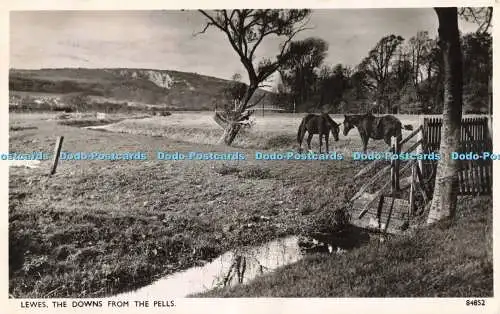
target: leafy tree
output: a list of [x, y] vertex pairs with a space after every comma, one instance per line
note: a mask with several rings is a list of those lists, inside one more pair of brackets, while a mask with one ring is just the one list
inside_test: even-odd
[[463, 54], [464, 88], [465, 105], [464, 110], [468, 111], [478, 112], [486, 109], [483, 104], [488, 103], [489, 91], [488, 86], [492, 73], [492, 38], [490, 34], [477, 32], [465, 35], [462, 39]]
[[[289, 58], [289, 46], [296, 34], [304, 30], [311, 10], [303, 9], [299, 10], [295, 9], [288, 10], [270, 9], [239, 9], [235, 10], [218, 10], [212, 11], [198, 10], [208, 20], [201, 34], [212, 26], [222, 32], [227, 38], [230, 45], [237, 54], [248, 75], [249, 83], [244, 96], [231, 117], [227, 117], [230, 122], [221, 139], [226, 145], [231, 145], [239, 131], [241, 127], [240, 120], [245, 114], [245, 110], [251, 106], [249, 102], [257, 89], [270, 76]], [[276, 36], [284, 39], [280, 46], [279, 52], [274, 60], [265, 58], [255, 65], [254, 61], [257, 50], [265, 38], [271, 36]]]
[[310, 100], [315, 92], [315, 87], [317, 79], [317, 73], [319, 68], [323, 62], [329, 45], [323, 40], [319, 38], [315, 38], [311, 37], [301, 41], [291, 42], [289, 50], [289, 58], [282, 65], [279, 71], [284, 85], [288, 87], [293, 101], [300, 106]]
[[338, 64], [333, 67], [325, 66], [321, 69], [318, 79], [318, 93], [320, 97], [319, 102], [320, 106], [328, 105], [331, 111], [338, 112], [340, 104], [343, 102], [347, 91], [350, 87], [350, 81], [351, 69], [340, 64]]
[[368, 57], [365, 58], [360, 65], [360, 69], [366, 74], [369, 80], [369, 86], [376, 99], [378, 105], [385, 107], [387, 112], [389, 108], [389, 104], [388, 100], [385, 96], [389, 81], [389, 77], [393, 62], [392, 62], [396, 52], [405, 39], [403, 37], [395, 35], [389, 35], [382, 38], [369, 53]]

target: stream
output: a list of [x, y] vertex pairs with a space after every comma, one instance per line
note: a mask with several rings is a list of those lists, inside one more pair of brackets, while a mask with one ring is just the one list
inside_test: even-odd
[[309, 250], [320, 251], [332, 253], [342, 253], [344, 250], [318, 241], [314, 239], [307, 239], [297, 236], [290, 236], [265, 243], [260, 246], [243, 248], [226, 252], [203, 266], [195, 267], [166, 276], [149, 285], [135, 291], [119, 294], [113, 297], [119, 297], [136, 299], [147, 299], [164, 296], [175, 298], [184, 297], [214, 289], [247, 283], [258, 276], [271, 272], [280, 267], [294, 263], [302, 259]]

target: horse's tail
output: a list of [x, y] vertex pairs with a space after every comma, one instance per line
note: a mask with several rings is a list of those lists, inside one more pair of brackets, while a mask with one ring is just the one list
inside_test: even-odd
[[403, 124], [402, 129], [406, 130], [413, 131], [413, 126], [410, 124], [406, 125], [404, 125]]
[[307, 119], [305, 118], [304, 118], [299, 126], [297, 136], [297, 141], [299, 145], [302, 143], [304, 135], [305, 135], [305, 131]]

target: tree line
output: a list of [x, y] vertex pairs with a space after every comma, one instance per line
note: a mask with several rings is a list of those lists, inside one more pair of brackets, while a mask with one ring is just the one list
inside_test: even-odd
[[[385, 113], [442, 113], [444, 88], [443, 84], [444, 66], [441, 48], [438, 44], [438, 38], [430, 38], [427, 31], [419, 31], [406, 41], [402, 36], [391, 34], [380, 39], [356, 67], [352, 67], [341, 64], [331, 65], [325, 64], [329, 44], [320, 38], [312, 37], [290, 43], [289, 58], [278, 69], [280, 80], [275, 92], [272, 102], [290, 111], [304, 112], [319, 111], [327, 111], [331, 113], [360, 113], [364, 112]], [[492, 72], [492, 36], [486, 32], [474, 32], [460, 36], [463, 58], [464, 96], [464, 113], [492, 112], [489, 106], [489, 89]]]
[[[423, 100], [435, 100], [431, 107], [427, 106], [422, 109], [442, 112], [442, 118], [441, 141], [439, 151], [445, 156], [437, 165], [433, 195], [427, 219], [428, 224], [455, 216], [457, 201], [459, 162], [448, 157], [450, 152], [459, 150], [462, 114], [465, 100], [467, 106], [474, 106], [475, 102], [467, 98], [481, 98], [483, 90], [491, 90], [491, 37], [487, 34], [491, 26], [493, 7], [478, 8], [433, 7], [439, 22], [437, 39], [432, 40], [423, 32], [419, 33], [405, 45], [402, 36], [392, 35], [383, 37], [354, 70], [335, 66], [334, 71], [349, 79], [340, 82], [339, 86], [347, 86], [355, 99], [375, 100], [375, 108], [387, 111], [394, 110], [393, 99], [399, 100], [412, 94], [404, 91], [410, 87], [414, 92], [414, 99], [419, 100], [419, 108]], [[249, 116], [245, 112], [255, 104], [250, 102], [255, 91], [270, 75], [277, 71], [284, 74], [280, 94], [305, 102], [306, 98], [312, 98], [310, 88], [318, 88], [323, 84], [309, 84], [318, 74], [307, 76], [297, 60], [318, 68], [326, 54], [325, 44], [319, 40], [292, 41], [296, 34], [306, 29], [311, 10], [260, 10], [245, 9], [241, 10], [217, 10], [212, 13], [202, 10], [198, 10], [208, 19], [202, 32], [211, 27], [219, 29], [227, 38], [231, 46], [238, 55], [247, 72], [250, 84], [242, 90], [228, 119], [221, 141], [230, 146], [242, 125], [242, 120]], [[270, 34], [283, 39], [279, 53], [274, 59], [265, 58], [255, 65], [254, 53], [264, 38]], [[475, 34], [461, 35], [458, 26], [458, 18], [477, 23], [478, 28]], [[328, 101], [326, 90], [320, 90], [320, 105]], [[307, 51], [311, 45], [317, 58], [307, 58]], [[328, 70], [318, 71], [325, 78], [333, 77]], [[298, 84], [300, 93], [290, 89], [291, 82]], [[292, 78], [297, 76], [298, 80], [287, 79], [287, 75]], [[346, 96], [343, 90], [341, 99]], [[316, 47], [322, 48], [316, 53]], [[464, 98], [464, 91], [469, 93]], [[409, 53], [405, 46], [411, 48]], [[234, 86], [242, 87], [242, 83]]]

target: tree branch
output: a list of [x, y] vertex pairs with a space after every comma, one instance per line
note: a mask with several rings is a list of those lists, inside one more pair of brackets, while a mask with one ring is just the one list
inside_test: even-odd
[[258, 100], [251, 105], [247, 107], [247, 109], [255, 107], [264, 99], [266, 95], [264, 93]]
[[304, 31], [305, 30], [312, 29], [314, 28], [309, 28], [302, 26], [304, 27], [300, 27], [289, 35], [287, 39], [283, 44], [280, 52], [279, 56], [276, 61], [272, 63], [267, 67], [267, 71], [263, 71], [258, 73], [257, 76], [259, 80], [259, 81], [263, 81], [266, 79], [280, 67], [282, 63], [286, 62], [286, 58], [288, 58], [288, 56], [286, 56], [285, 60], [283, 57], [285, 53], [286, 48], [287, 48], [294, 37], [300, 32]]
[[488, 32], [491, 26], [492, 20], [492, 15], [493, 7], [478, 8], [466, 7], [458, 9], [458, 15], [466, 21], [475, 23], [479, 26], [477, 32], [482, 33]]
[[212, 25], [218, 28], [224, 32], [226, 32], [223, 26], [217, 23], [217, 21], [210, 15], [203, 10], [197, 10], [201, 13], [208, 19], [209, 19], [210, 22], [208, 23], [207, 24], [202, 32], [203, 33]]

